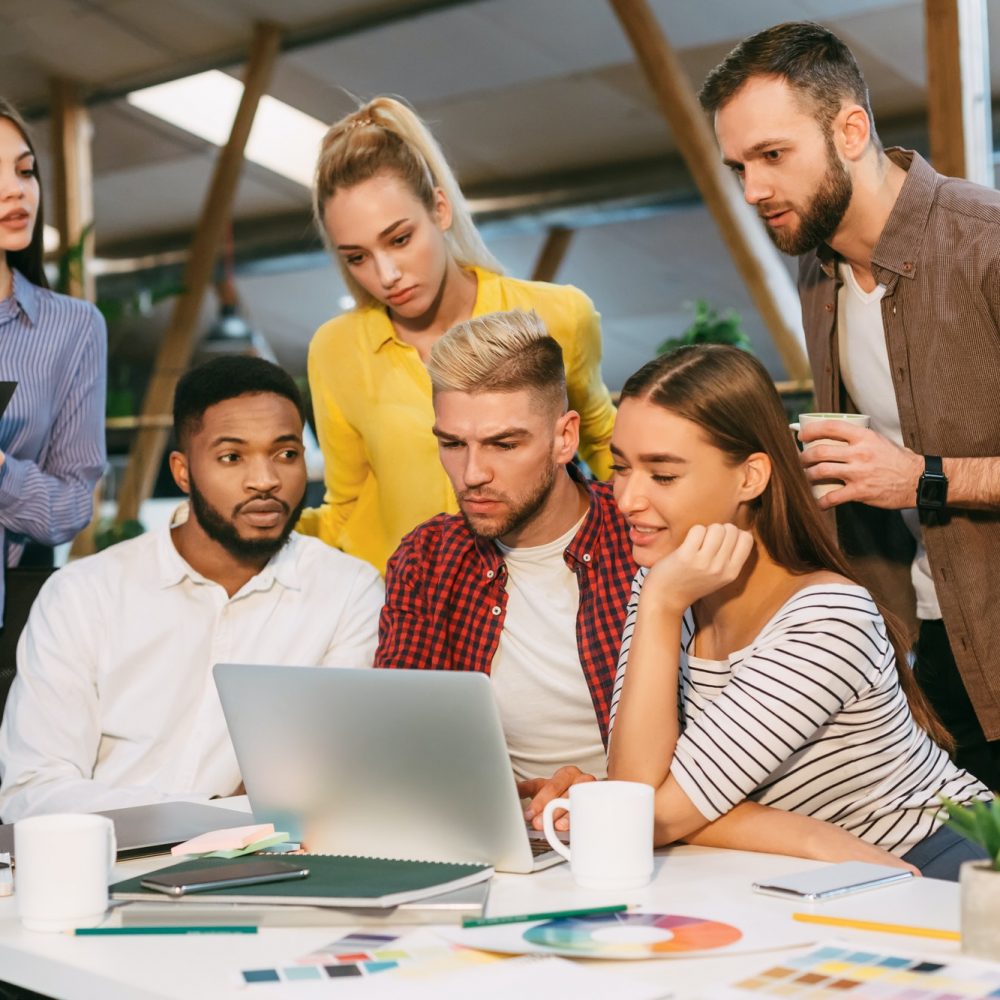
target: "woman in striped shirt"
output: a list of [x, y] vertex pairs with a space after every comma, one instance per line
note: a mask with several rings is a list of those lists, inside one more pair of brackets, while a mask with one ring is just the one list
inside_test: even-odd
[[[38, 163], [23, 122], [12, 106], [0, 98], [0, 381], [17, 382], [9, 407], [0, 417], [0, 607], [4, 607], [4, 582], [10, 603], [20, 585], [16, 571], [28, 542], [51, 546], [71, 539], [90, 520], [93, 490], [105, 464], [104, 415], [106, 364], [106, 333], [103, 319], [92, 304], [49, 292], [43, 268], [43, 222]], [[0, 623], [0, 672], [12, 665], [14, 635], [4, 636]]]
[[[746, 800], [833, 825], [858, 838], [858, 857], [866, 859], [867, 845], [937, 877], [956, 878], [959, 861], [984, 855], [941, 823], [940, 794], [962, 802], [989, 797], [987, 788], [948, 759], [951, 740], [924, 699], [906, 664], [907, 643], [899, 625], [881, 611], [867, 591], [855, 582], [811, 494], [778, 396], [763, 366], [747, 353], [727, 347], [701, 346], [678, 350], [645, 366], [625, 384], [612, 442], [617, 503], [628, 519], [634, 555], [641, 568], [634, 584], [611, 712], [614, 730], [609, 753], [609, 777], [647, 782], [656, 789], [656, 843], [697, 838], [698, 832]], [[808, 843], [795, 838], [791, 822], [786, 853], [810, 855]]]

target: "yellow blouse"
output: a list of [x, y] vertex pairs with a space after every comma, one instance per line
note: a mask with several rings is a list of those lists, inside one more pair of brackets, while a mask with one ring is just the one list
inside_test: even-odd
[[[325, 459], [326, 496], [322, 507], [304, 510], [296, 529], [368, 561], [384, 573], [386, 562], [406, 532], [438, 513], [458, 511], [453, 489], [439, 461], [437, 443], [431, 431], [434, 419], [430, 378], [416, 349], [398, 338], [384, 306], [360, 308], [328, 321], [316, 332], [309, 349], [308, 374], [320, 445]], [[575, 287], [519, 280], [474, 267], [479, 282], [473, 316], [516, 308], [535, 309], [564, 353], [570, 407], [581, 413], [581, 455], [599, 478], [609, 478], [611, 461], [609, 447], [615, 412], [602, 378], [600, 319], [589, 298]]]

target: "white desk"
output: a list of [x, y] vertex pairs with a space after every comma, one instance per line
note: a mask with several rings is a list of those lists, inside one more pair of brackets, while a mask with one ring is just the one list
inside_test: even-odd
[[[145, 998], [176, 998], [186, 1000], [222, 1000], [227, 997], [268, 1000], [270, 987], [243, 986], [238, 979], [242, 969], [287, 965], [298, 956], [338, 938], [350, 928], [265, 928], [256, 935], [211, 935], [87, 938], [24, 931], [17, 920], [13, 898], [0, 900], [0, 979], [65, 1000], [141, 1000]], [[785, 857], [679, 846], [658, 855], [654, 882], [644, 890], [628, 893], [629, 901], [659, 912], [709, 915], [721, 904], [738, 904], [774, 914], [788, 914], [804, 906], [751, 893], [753, 878], [812, 868], [815, 863]], [[958, 930], [958, 885], [921, 879], [820, 906], [817, 912], [903, 924], [921, 924]], [[622, 893], [604, 894], [575, 887], [565, 864], [531, 876], [499, 875], [493, 882], [488, 915], [535, 912], [624, 901]], [[791, 952], [774, 951], [765, 953], [628, 963], [629, 972], [673, 990], [678, 997], [712, 996], [711, 987], [733, 981]], [[957, 944], [922, 938], [883, 935], [815, 926], [815, 940], [842, 938], [866, 948], [894, 948], [917, 953], [958, 954]], [[126, 878], [170, 862], [168, 858], [120, 863], [115, 878]], [[310, 987], [288, 987], [290, 994], [312, 995]], [[336, 982], [323, 995], [337, 996]]]

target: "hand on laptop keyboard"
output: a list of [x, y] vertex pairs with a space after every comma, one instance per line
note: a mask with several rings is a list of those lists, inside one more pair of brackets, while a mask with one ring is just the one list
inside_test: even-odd
[[[583, 772], [576, 766], [568, 765], [559, 769], [549, 779], [541, 778], [528, 779], [517, 782], [518, 792], [522, 799], [527, 798], [531, 800], [525, 810], [525, 818], [535, 830], [542, 830], [542, 815], [545, 805], [553, 799], [564, 795], [573, 784], [597, 780], [594, 775]], [[565, 811], [561, 810], [555, 814], [555, 829], [564, 831], [569, 829], [569, 817]]]

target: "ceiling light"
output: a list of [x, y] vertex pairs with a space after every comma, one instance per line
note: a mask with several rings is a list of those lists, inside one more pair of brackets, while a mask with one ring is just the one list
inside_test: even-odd
[[[218, 70], [212, 70], [132, 92], [125, 97], [129, 104], [217, 146], [227, 143], [244, 87], [238, 80]], [[286, 103], [266, 95], [261, 98], [245, 151], [245, 158], [307, 188], [312, 184], [314, 167], [326, 125]]]

